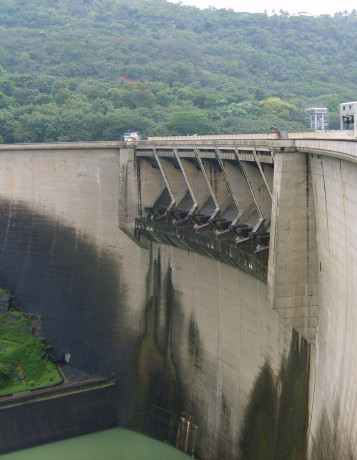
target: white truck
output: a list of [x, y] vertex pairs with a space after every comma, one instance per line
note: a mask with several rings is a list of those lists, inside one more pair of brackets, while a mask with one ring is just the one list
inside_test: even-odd
[[124, 141], [126, 142], [142, 140], [142, 138], [139, 134], [138, 132], [127, 132], [129, 133], [124, 133], [123, 138]]

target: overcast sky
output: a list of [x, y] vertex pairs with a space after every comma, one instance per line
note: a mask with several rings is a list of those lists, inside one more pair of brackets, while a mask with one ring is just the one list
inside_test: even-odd
[[257, 0], [253, 1], [249, 0], [168, 0], [174, 3], [181, 3], [184, 5], [189, 5], [201, 8], [206, 8], [210, 7], [231, 9], [242, 12], [259, 12], [263, 13], [266, 9], [269, 15], [274, 9], [277, 13], [280, 9], [287, 11], [291, 14], [295, 14], [301, 12], [305, 12], [314, 15], [328, 14], [331, 15], [339, 11], [343, 12], [346, 10], [350, 13], [353, 9], [357, 9], [357, 4], [355, 0], [345, 0], [342, 2], [336, 2], [329, 0], [272, 0], [268, 1], [264, 0]]

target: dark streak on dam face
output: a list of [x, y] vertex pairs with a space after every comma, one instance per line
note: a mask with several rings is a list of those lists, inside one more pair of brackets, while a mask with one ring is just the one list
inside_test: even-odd
[[288, 358], [282, 364], [279, 374], [278, 381], [274, 376], [271, 368], [268, 362], [265, 363], [254, 385], [247, 408], [243, 427], [239, 438], [242, 454], [242, 459], [247, 460], [255, 458], [263, 458], [267, 460], [304, 460], [307, 456], [307, 446], [309, 382], [310, 345], [301, 337], [294, 330]]
[[138, 343], [135, 361], [136, 374], [133, 389], [132, 402], [131, 427], [135, 429], [139, 427], [141, 431], [160, 439], [165, 439], [175, 446], [179, 419], [183, 411], [183, 405], [177, 367], [175, 361], [178, 357], [177, 342], [177, 335], [181, 335], [180, 307], [175, 300], [170, 267], [167, 268], [165, 276], [162, 277], [160, 254], [154, 260], [150, 253], [150, 259], [146, 282], [146, 304], [144, 310], [144, 327], [143, 334]]

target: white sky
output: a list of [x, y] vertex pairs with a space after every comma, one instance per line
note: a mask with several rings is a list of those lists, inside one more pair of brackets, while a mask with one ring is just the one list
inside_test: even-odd
[[343, 12], [346, 10], [350, 13], [353, 9], [357, 9], [357, 4], [355, 0], [345, 0], [342, 2], [337, 2], [330, 0], [272, 0], [268, 1], [264, 0], [205, 0], [168, 0], [172, 3], [180, 3], [184, 5], [188, 5], [195, 6], [202, 9], [212, 7], [219, 9], [221, 8], [232, 9], [238, 12], [262, 13], [266, 10], [270, 15], [273, 9], [277, 12], [282, 9], [282, 10], [287, 11], [291, 14], [296, 14], [300, 12], [305, 12], [314, 15], [318, 15], [327, 14], [332, 15], [338, 12]]

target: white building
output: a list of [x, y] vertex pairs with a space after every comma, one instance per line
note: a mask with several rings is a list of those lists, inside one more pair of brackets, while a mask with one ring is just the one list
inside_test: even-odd
[[347, 102], [340, 104], [340, 129], [343, 130], [353, 130], [357, 133], [357, 123], [355, 123], [355, 120], [357, 116], [357, 101], [352, 101], [354, 102]]

